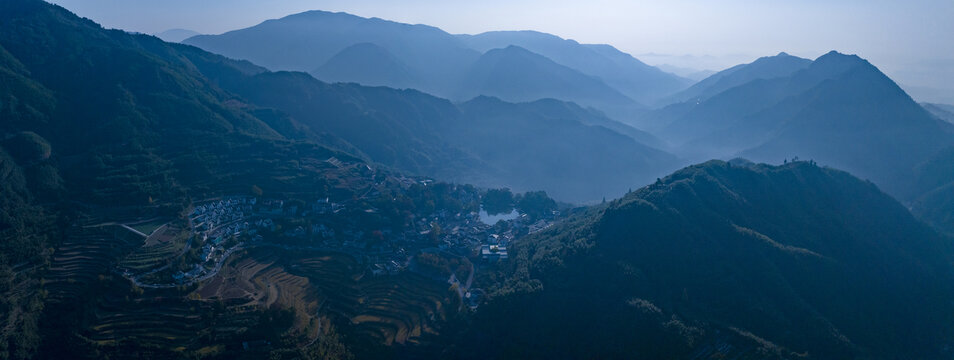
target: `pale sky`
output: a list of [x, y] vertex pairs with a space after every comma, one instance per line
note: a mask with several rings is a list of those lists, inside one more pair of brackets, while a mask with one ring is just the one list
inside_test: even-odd
[[52, 0], [57, 4], [108, 27], [153, 34], [176, 27], [211, 34], [252, 26], [265, 20], [309, 10], [342, 11], [365, 17], [377, 17], [401, 22], [428, 24], [452, 33], [477, 33], [494, 30], [539, 30], [586, 43], [609, 43], [652, 64], [667, 63], [679, 66], [713, 70], [784, 51], [801, 57], [814, 58], [830, 50], [853, 53], [866, 58], [908, 89], [916, 99], [954, 103], [954, 0], [726, 0], [718, 1], [684, 0], [647, 1], [607, 0], [570, 1], [560, 0], [493, 0], [473, 1], [435, 0]]

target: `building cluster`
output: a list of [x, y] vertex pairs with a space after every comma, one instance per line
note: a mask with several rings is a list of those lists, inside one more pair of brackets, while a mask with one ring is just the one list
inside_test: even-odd
[[[187, 272], [178, 272], [173, 276], [180, 283], [215, 273], [224, 259], [236, 249], [256, 245], [334, 251], [350, 254], [363, 263], [372, 276], [395, 275], [413, 269], [412, 259], [422, 251], [435, 251], [449, 257], [465, 257], [474, 262], [494, 262], [508, 259], [508, 246], [522, 236], [544, 230], [551, 225], [556, 216], [531, 221], [527, 215], [515, 213], [496, 223], [477, 212], [452, 213], [444, 209], [425, 216], [416, 213], [411, 225], [398, 230], [389, 228], [385, 225], [377, 229], [369, 229], [368, 215], [379, 211], [364, 201], [381, 195], [388, 183], [404, 189], [417, 185], [432, 186], [432, 181], [401, 177], [382, 178], [370, 167], [347, 165], [334, 157], [325, 161], [326, 166], [339, 170], [337, 181], [350, 184], [362, 182], [369, 185], [367, 189], [340, 203], [326, 197], [308, 202], [236, 196], [205, 202], [195, 206], [189, 217], [194, 236], [191, 246], [198, 251], [199, 262]], [[459, 191], [455, 188], [452, 193], [461, 204], [472, 204], [481, 200], [477, 191]], [[479, 291], [467, 298], [475, 304], [481, 295]]]

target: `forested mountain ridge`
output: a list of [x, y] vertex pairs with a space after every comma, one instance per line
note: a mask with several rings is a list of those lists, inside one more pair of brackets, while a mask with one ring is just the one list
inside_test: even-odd
[[[521, 191], [541, 189], [560, 200], [576, 202], [592, 202], [607, 196], [619, 196], [634, 184], [646, 183], [678, 167], [681, 160], [652, 146], [663, 145], [656, 137], [614, 121], [597, 111], [550, 99], [514, 104], [480, 98], [458, 104], [414, 90], [399, 90], [382, 87], [367, 87], [354, 84], [327, 84], [300, 72], [271, 72], [254, 68], [242, 69], [250, 65], [186, 46], [179, 46], [181, 52], [190, 58], [201, 72], [218, 85], [254, 104], [279, 110], [312, 132], [331, 134], [345, 141], [370, 160], [413, 174], [432, 176], [438, 179], [492, 187], [509, 187]], [[566, 168], [573, 169], [588, 169], [587, 173], [601, 176], [558, 180]], [[479, 118], [482, 113], [501, 114], [500, 106], [509, 109], [510, 122]], [[502, 143], [498, 140], [505, 134], [524, 139], [518, 142]], [[596, 163], [591, 159], [608, 159]], [[540, 167], [545, 162], [553, 166]]]
[[[363, 183], [327, 175], [340, 164], [353, 164], [344, 168], [373, 173], [371, 166], [355, 165], [367, 160], [424, 173], [441, 167], [458, 175], [495, 176], [494, 167], [468, 153], [488, 146], [480, 141], [468, 149], [442, 138], [463, 129], [466, 114], [455, 104], [419, 92], [322, 83], [303, 73], [271, 72], [247, 62], [230, 60], [190, 46], [166, 43], [154, 37], [103, 28], [60, 7], [36, 0], [16, 0], [0, 3], [0, 132], [0, 175], [2, 182], [0, 229], [3, 251], [0, 260], [5, 323], [0, 350], [5, 355], [23, 359], [38, 354], [41, 338], [70, 339], [102, 319], [86, 311], [102, 305], [100, 295], [130, 306], [121, 295], [95, 287], [109, 284], [119, 291], [135, 291], [135, 285], [110, 270], [126, 251], [137, 246], [134, 239], [113, 239], [106, 229], [124, 222], [155, 218], [176, 219], [196, 200], [239, 194], [304, 197], [308, 199], [332, 195], [350, 199]], [[643, 173], [643, 163], [662, 173], [673, 157], [603, 127], [584, 124], [609, 121], [603, 115], [556, 103], [507, 105], [543, 109], [525, 112], [532, 127], [550, 126], [572, 132], [585, 142], [611, 143], [644, 155], [622, 160], [646, 182], [654, 175]], [[404, 200], [378, 206], [399, 208], [386, 215], [401, 220], [406, 212], [433, 208], [435, 201], [416, 203]], [[372, 131], [387, 137], [372, 144], [358, 142], [369, 128], [346, 127], [354, 119], [364, 119]], [[65, 347], [46, 347], [49, 358], [81, 350]], [[284, 99], [268, 98], [269, 85], [292, 92]], [[607, 191], [624, 192], [622, 185], [615, 189], [598, 188], [586, 196], [593, 200]], [[428, 197], [432, 188], [415, 190], [407, 196]], [[509, 171], [522, 165], [513, 160], [501, 169]], [[418, 142], [413, 150], [397, 139]], [[65, 298], [77, 299], [72, 307], [62, 305]], [[168, 293], [147, 301], [164, 301]], [[579, 148], [565, 148], [559, 151], [579, 152]], [[41, 326], [43, 313], [51, 317]], [[39, 281], [44, 275], [56, 280]]]
[[[89, 221], [95, 221], [101, 208], [123, 209], [123, 216], [152, 213], [168, 216], [176, 214], [194, 197], [216, 196], [225, 193], [248, 193], [254, 187], [271, 191], [297, 191], [296, 180], [312, 176], [296, 172], [289, 159], [319, 161], [335, 155], [347, 160], [354, 158], [315, 144], [291, 141], [252, 113], [256, 110], [211, 83], [171, 46], [154, 37], [104, 29], [57, 6], [40, 1], [16, 0], [0, 2], [0, 134], [0, 187], [0, 234], [3, 241], [0, 256], [4, 327], [0, 333], [0, 354], [6, 358], [31, 358], [39, 352], [43, 310], [51, 306], [45, 298], [49, 293], [49, 262], [54, 260], [54, 249]], [[89, 257], [90, 261], [108, 263], [112, 259]], [[84, 309], [77, 298], [76, 310]], [[84, 279], [73, 278], [80, 285]]]
[[651, 357], [688, 358], [720, 355], [741, 358], [947, 357], [954, 309], [951, 304], [952, 242], [913, 218], [905, 208], [871, 184], [843, 172], [800, 161], [779, 167], [740, 161], [712, 161], [682, 170], [512, 247], [513, 261], [502, 268], [495, 292], [462, 336], [475, 340], [454, 350], [454, 354], [483, 358], [536, 357], [581, 357], [624, 358], [633, 353]]

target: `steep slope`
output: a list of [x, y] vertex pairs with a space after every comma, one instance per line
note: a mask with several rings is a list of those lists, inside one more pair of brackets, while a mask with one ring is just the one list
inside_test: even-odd
[[[412, 90], [399, 91], [387, 88], [370, 88], [349, 84], [325, 84], [301, 73], [262, 73], [251, 76], [219, 77], [200, 63], [199, 68], [228, 89], [256, 104], [279, 109], [316, 132], [327, 132], [339, 136], [376, 162], [412, 173], [429, 175], [439, 179], [494, 187], [507, 186], [519, 190], [543, 189], [560, 200], [578, 202], [597, 201], [603, 197], [621, 195], [635, 181], [644, 183], [675, 167], [678, 160], [635, 139], [650, 142], [657, 141], [651, 136], [616, 122], [590, 110], [554, 100], [525, 104], [507, 104], [500, 101], [474, 101], [459, 105]], [[588, 169], [589, 178], [568, 178], [557, 181], [569, 169]], [[621, 152], [629, 155], [614, 166], [607, 166], [591, 159], [618, 159]], [[556, 150], [573, 143], [576, 149], [561, 158], [552, 154]], [[499, 143], [503, 134], [525, 140], [504, 144]], [[529, 171], [537, 165], [554, 162], [560, 165]], [[625, 182], [613, 174], [626, 173]], [[608, 148], [605, 144], [617, 144], [618, 151]], [[501, 123], [505, 118], [514, 124]], [[492, 119], [498, 123], [487, 125]]]
[[584, 108], [574, 103], [561, 101], [553, 99], [542, 99], [533, 102], [538, 110], [553, 117], [573, 118], [584, 124], [604, 127], [613, 131], [630, 137], [641, 143], [657, 149], [665, 149], [667, 145], [658, 138], [651, 134], [610, 118], [604, 113], [593, 108]]
[[843, 172], [801, 162], [773, 166], [714, 161], [683, 169], [652, 185], [509, 248], [513, 261], [505, 270], [509, 277], [479, 311], [457, 354], [477, 358], [500, 357], [693, 358], [939, 358], [951, 356], [948, 347], [954, 316], [950, 239], [942, 237], [912, 217], [904, 207], [872, 185]]
[[769, 79], [789, 76], [797, 71], [807, 68], [813, 61], [796, 57], [783, 52], [775, 56], [758, 58], [755, 62], [735, 66], [712, 75], [698, 82], [687, 89], [665, 98], [659, 102], [663, 105], [684, 102], [696, 102], [705, 100], [717, 94], [737, 86], [759, 79]]
[[[317, 11], [310, 11], [263, 22], [255, 26], [218, 35], [206, 35], [190, 38], [183, 42], [232, 58], [248, 60], [272, 70], [312, 71], [326, 63], [342, 51], [356, 44], [372, 43], [384, 48], [416, 75], [414, 88], [427, 92], [444, 96], [453, 91], [462, 71], [479, 57], [480, 53], [468, 48], [453, 36], [437, 28], [423, 25], [412, 25], [393, 22], [375, 18], [364, 18], [348, 14]], [[359, 74], [361, 68], [347, 68], [342, 74]], [[378, 79], [376, 83], [383, 83], [383, 79]]]
[[[40, 279], [49, 279], [54, 251], [86, 221], [95, 221], [99, 209], [110, 208], [129, 216], [145, 213], [172, 216], [179, 213], [190, 198], [249, 192], [253, 185], [276, 192], [321, 188], [321, 175], [290, 164], [318, 162], [333, 156], [354, 159], [313, 143], [291, 141], [281, 133], [298, 136], [294, 126], [279, 131], [269, 125], [284, 123], [280, 117], [264, 120], [256, 116], [258, 110], [212, 84], [176, 48], [156, 38], [104, 29], [61, 8], [39, 0], [15, 0], [0, 2], [0, 185], [0, 308], [4, 326], [0, 331], [0, 358], [31, 358], [41, 350], [54, 350], [67, 339], [53, 336], [45, 346], [40, 346], [41, 335], [70, 330], [56, 327], [60, 320], [85, 309], [81, 298], [59, 307], [44, 297], [53, 285]], [[110, 263], [113, 259], [79, 253], [78, 262]], [[81, 291], [91, 291], [81, 278], [69, 278]]]
[[627, 96], [641, 103], [651, 103], [661, 97], [684, 88], [692, 82], [645, 64], [628, 54], [624, 53], [609, 45], [597, 45], [581, 44], [573, 40], [563, 39], [554, 35], [533, 31], [495, 31], [472, 35], [458, 35], [467, 45], [481, 52], [512, 46], [518, 46], [551, 59], [559, 64], [598, 78]]
[[915, 168], [915, 175], [914, 196], [911, 202], [911, 211], [925, 221], [935, 226], [942, 231], [954, 235], [954, 147], [940, 151]]
[[[203, 354], [210, 349], [198, 347], [206, 342], [236, 351], [236, 331], [263, 331], [278, 347], [284, 326], [255, 327], [286, 310], [247, 308], [232, 314], [235, 305], [186, 297], [194, 288], [146, 289], [113, 271], [120, 256], [143, 244], [143, 238], [117, 225], [161, 218], [181, 220], [194, 200], [249, 193], [311, 201], [332, 194], [351, 201], [370, 199], [385, 215], [354, 208], [356, 224], [407, 221], [409, 214], [432, 214], [442, 200], [431, 189], [453, 189], [454, 185], [408, 185], [352, 156], [321, 144], [347, 146], [362, 152], [358, 155], [405, 168], [424, 164], [456, 173], [455, 164], [485, 176], [496, 176], [493, 166], [485, 173], [480, 159], [457, 136], [486, 114], [469, 116], [454, 103], [418, 92], [323, 83], [303, 73], [271, 72], [247, 62], [231, 60], [187, 45], [165, 43], [154, 37], [107, 29], [41, 0], [16, 0], [0, 3], [0, 129], [0, 251], [0, 315], [5, 325], [0, 331], [0, 357], [24, 358], [40, 352], [40, 358], [112, 357], [171, 357]], [[575, 117], [587, 116], [592, 122], [604, 119], [569, 105], [508, 118], [526, 128], [517, 134], [530, 145], [517, 149], [520, 161], [537, 160], [550, 147], [559, 156], [586, 153], [536, 176], [553, 177], [576, 167], [583, 173], [594, 159], [618, 156], [620, 149], [630, 156], [634, 172], [669, 157], [605, 128], [586, 125]], [[443, 283], [433, 286], [441, 297], [427, 305], [456, 313]], [[182, 265], [201, 250], [183, 241], [183, 253], [167, 258]], [[236, 324], [213, 324], [225, 313], [237, 315]], [[567, 134], [578, 134], [571, 147], [555, 149]], [[390, 182], [373, 200], [368, 189], [384, 181]], [[590, 153], [578, 151], [592, 144], [612, 144]], [[507, 171], [526, 164], [513, 160], [499, 167]], [[472, 149], [489, 149], [491, 133]], [[561, 136], [534, 136], [539, 129], [550, 130]], [[609, 178], [610, 169], [604, 166], [593, 177]], [[505, 116], [522, 105], [502, 104]], [[364, 276], [365, 265], [360, 265], [351, 280]], [[163, 262], [166, 257], [150, 253], [150, 261]], [[175, 268], [163, 266], [170, 277]], [[129, 237], [111, 234], [113, 228]], [[393, 285], [383, 280], [382, 290]], [[188, 349], [170, 345], [184, 343]]]
[[637, 110], [640, 105], [607, 85], [597, 78], [588, 76], [570, 68], [560, 65], [545, 57], [516, 46], [509, 46], [502, 49], [495, 49], [487, 52], [473, 65], [464, 78], [457, 98], [472, 98], [479, 95], [493, 96], [509, 101], [521, 102], [537, 100], [543, 98], [553, 98], [611, 110], [632, 108]]
[[[520, 191], [541, 189], [563, 201], [590, 202], [623, 194], [634, 181], [644, 183], [678, 166], [679, 160], [645, 145], [659, 144], [658, 139], [608, 118], [597, 112], [554, 100], [512, 107], [514, 113], [507, 116], [522, 127], [508, 127], [505, 123], [491, 133], [481, 128], [473, 115], [498, 108], [497, 102], [475, 102], [465, 107], [413, 90], [402, 91], [386, 88], [369, 88], [352, 84], [326, 84], [303, 73], [285, 72], [272, 73], [240, 68], [249, 65], [208, 54], [195, 48], [183, 47], [179, 50], [190, 57], [200, 71], [222, 87], [260, 106], [278, 109], [316, 133], [329, 133], [341, 138], [371, 160], [406, 172], [431, 176], [439, 179], [491, 187], [508, 186]], [[490, 156], [493, 144], [509, 128], [513, 136], [534, 140], [525, 142], [533, 145], [514, 150], [515, 157]], [[556, 161], [550, 153], [552, 149], [564, 147], [570, 141], [578, 143], [578, 150], [560, 162], [562, 168], [549, 167], [535, 171], [522, 171], [523, 167]], [[605, 147], [608, 143], [619, 144], [632, 158], [618, 163], [619, 168], [592, 164], [594, 159], [618, 158], [619, 154]], [[557, 181], [568, 169], [592, 169], [591, 177]], [[572, 140], [533, 135], [549, 131], [571, 134], [570, 129], [584, 129]], [[524, 50], [516, 50], [532, 59], [542, 58]], [[629, 175], [624, 182], [613, 175], [621, 172]], [[521, 107], [539, 109], [522, 112]], [[583, 125], [600, 126], [601, 131]], [[574, 76], [586, 77], [569, 69]], [[480, 103], [490, 107], [482, 110]], [[470, 133], [469, 137], [456, 136]]]
[[678, 159], [667, 153], [650, 147], [600, 125], [586, 125], [587, 117], [580, 118], [571, 113], [562, 103], [550, 101], [516, 104], [507, 103], [494, 98], [480, 97], [461, 105], [464, 126], [447, 129], [447, 139], [494, 165], [509, 175], [504, 185], [520, 190], [540, 187], [556, 198], [579, 202], [594, 202], [602, 198], [619, 196], [631, 188], [633, 183], [644, 184], [678, 166]]
[[[38, 2], [22, 0], [5, 3], [0, 44], [24, 68], [20, 73], [49, 90], [50, 99], [41, 102], [45, 107], [30, 107], [42, 121], [6, 121], [2, 129], [7, 134], [26, 131], [32, 132], [49, 143], [57, 167], [67, 179], [67, 187], [74, 196], [89, 196], [89, 200], [120, 204], [145, 202], [151, 197], [157, 201], [173, 200], [189, 172], [174, 174], [173, 158], [213, 140], [224, 146], [236, 142], [249, 145], [258, 140], [281, 142], [284, 136], [248, 111], [254, 108], [242, 103], [210, 82], [171, 46], [153, 37], [106, 30], [87, 20], [79, 19], [62, 9]], [[150, 165], [134, 165], [139, 160], [148, 161]]]
[[351, 84], [326, 84], [303, 73], [283, 72], [268, 72], [249, 77], [240, 77], [232, 83], [223, 80], [222, 86], [258, 104], [283, 111], [314, 131], [331, 133], [346, 140], [375, 162], [412, 173], [462, 181], [466, 179], [479, 183], [498, 178], [492, 166], [462, 151], [444, 139], [438, 130], [446, 123], [459, 121], [460, 113], [456, 106], [448, 101], [411, 90], [402, 91], [386, 88], [369, 88]]
[[386, 49], [377, 45], [369, 43], [360, 43], [351, 46], [341, 51], [320, 67], [310, 72], [318, 79], [327, 82], [353, 82], [370, 86], [386, 86], [396, 88], [407, 88], [416, 86], [415, 76], [411, 74], [410, 69]]
[[951, 126], [932, 117], [893, 82], [872, 65], [859, 57], [832, 52], [818, 58], [809, 66], [786, 77], [753, 80], [702, 100], [680, 103], [654, 112], [649, 117], [663, 128], [657, 135], [679, 147], [678, 152], [694, 159], [743, 155], [754, 160], [776, 163], [797, 156], [841, 168], [877, 183], [890, 193], [902, 199], [910, 198], [910, 183], [913, 167], [944, 147], [954, 143]]
[[[777, 161], [778, 157], [795, 156], [813, 159], [824, 164], [844, 169], [860, 177], [873, 180], [888, 192], [902, 199], [910, 199], [913, 194], [911, 190], [914, 166], [925, 160], [941, 149], [954, 143], [954, 126], [933, 118], [890, 79], [869, 63], [856, 57], [829, 54], [828, 57], [841, 57], [841, 61], [851, 62], [850, 69], [833, 79], [823, 82], [804, 93], [782, 102], [771, 110], [754, 117], [755, 121], [762, 123], [782, 119], [771, 138], [763, 143], [741, 153], [757, 161]], [[816, 59], [816, 66], [833, 59]]]

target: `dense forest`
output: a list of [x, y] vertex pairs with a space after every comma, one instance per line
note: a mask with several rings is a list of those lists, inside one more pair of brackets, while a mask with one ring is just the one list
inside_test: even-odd
[[510, 249], [516, 258], [489, 281], [497, 285], [489, 302], [464, 329], [449, 356], [512, 358], [622, 358], [634, 353], [653, 357], [706, 357], [715, 353], [737, 358], [947, 357], [954, 307], [950, 306], [952, 241], [914, 219], [901, 205], [873, 185], [848, 174], [801, 161], [781, 166], [758, 165], [743, 161], [712, 161], [680, 170], [650, 186], [593, 209]]

